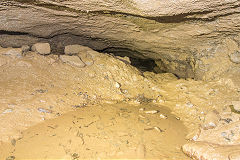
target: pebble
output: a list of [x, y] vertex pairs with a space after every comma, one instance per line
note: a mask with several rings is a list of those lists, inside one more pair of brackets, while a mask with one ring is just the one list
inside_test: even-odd
[[26, 52], [30, 51], [30, 46], [26, 45], [24, 45], [21, 47], [22, 51], [22, 55], [25, 55], [26, 53]]
[[49, 43], [37, 43], [33, 45], [31, 49], [33, 51], [38, 53], [42, 55], [47, 55], [51, 53], [51, 48]]
[[38, 111], [42, 113], [52, 113], [52, 111], [48, 109], [40, 108], [38, 108]]
[[212, 129], [216, 127], [221, 117], [220, 117], [218, 112], [214, 110], [212, 111], [210, 111], [205, 117], [204, 123], [202, 125], [203, 129], [207, 130], [208, 129]]
[[3, 114], [9, 113], [13, 112], [13, 109], [8, 109], [4, 110]]
[[180, 120], [180, 117], [174, 117], [178, 120]]
[[192, 108], [194, 106], [191, 102], [187, 102], [185, 105], [190, 108]]
[[160, 115], [159, 114], [160, 118], [165, 119], [169, 118], [165, 115], [161, 114]]
[[159, 112], [160, 111], [155, 110], [151, 110], [149, 111], [145, 111], [146, 114], [155, 114]]
[[155, 127], [153, 128], [159, 132], [165, 132], [163, 130], [158, 127]]
[[237, 111], [240, 112], [240, 101], [232, 101], [233, 108]]
[[234, 53], [230, 55], [230, 60], [234, 63], [239, 64], [240, 62], [240, 51], [238, 51], [234, 52]]
[[115, 81], [115, 86], [116, 88], [120, 88], [121, 87], [120, 83], [116, 82]]

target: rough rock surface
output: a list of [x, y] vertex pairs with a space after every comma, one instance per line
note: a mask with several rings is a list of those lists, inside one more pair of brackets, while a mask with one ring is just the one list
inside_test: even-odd
[[82, 53], [88, 50], [89, 50], [89, 48], [81, 45], [67, 45], [69, 46], [65, 46], [64, 53], [68, 55], [75, 55], [79, 53], [80, 51]]
[[71, 56], [65, 55], [61, 55], [60, 58], [62, 61], [73, 66], [80, 67], [80, 68], [85, 67], [85, 65], [83, 61], [77, 56]]
[[144, 1], [140, 0], [132, 0], [128, 1], [116, 0], [111, 1], [101, 0], [78, 1], [76, 0], [58, 1], [54, 0], [15, 0], [11, 1], [7, 0], [0, 1], [0, 18], [1, 22], [0, 31], [0, 44], [4, 47], [10, 46], [19, 47], [26, 44], [31, 45], [39, 41], [48, 41], [53, 47], [53, 52], [63, 52], [64, 46], [78, 43], [82, 45], [86, 45], [94, 49], [106, 52], [114, 52], [118, 54], [142, 58], [150, 58], [156, 61], [161, 70], [174, 73], [181, 77], [187, 77], [206, 80], [218, 78], [230, 71], [238, 65], [229, 58], [229, 56], [239, 51], [240, 35], [240, 4], [239, 0], [230, 0], [226, 1], [218, 0], [211, 1], [199, 0], [187, 0], [183, 1], [167, 0], [160, 1], [148, 0]]
[[31, 49], [33, 50], [31, 51], [36, 51], [38, 53], [43, 55], [47, 55], [51, 53], [51, 48], [49, 43], [37, 43], [33, 45]]

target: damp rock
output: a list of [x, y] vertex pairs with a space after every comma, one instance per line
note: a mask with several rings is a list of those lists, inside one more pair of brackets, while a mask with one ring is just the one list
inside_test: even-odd
[[85, 67], [85, 63], [83, 63], [83, 61], [77, 56], [71, 56], [65, 55], [61, 55], [60, 57], [61, 61], [70, 65], [82, 68]]
[[33, 45], [31, 49], [33, 51], [38, 53], [42, 55], [47, 55], [51, 53], [51, 48], [49, 43], [37, 43]]
[[202, 125], [203, 129], [207, 130], [208, 129], [212, 129], [216, 127], [221, 117], [220, 117], [218, 112], [214, 110], [212, 111], [210, 111], [205, 117], [204, 123]]
[[234, 53], [230, 55], [230, 60], [234, 63], [235, 63], [239, 64], [240, 62], [240, 51], [238, 51], [234, 52]]
[[85, 53], [91, 48], [88, 47], [76, 44], [72, 45], [69, 45], [65, 46], [64, 53], [67, 55], [77, 55], [77, 54], [85, 52]]

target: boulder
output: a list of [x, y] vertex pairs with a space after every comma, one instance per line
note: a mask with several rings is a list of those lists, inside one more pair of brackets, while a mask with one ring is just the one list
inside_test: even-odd
[[50, 43], [49, 45], [49, 43], [37, 43], [32, 46], [31, 50], [38, 53], [42, 55], [47, 55], [51, 53]]

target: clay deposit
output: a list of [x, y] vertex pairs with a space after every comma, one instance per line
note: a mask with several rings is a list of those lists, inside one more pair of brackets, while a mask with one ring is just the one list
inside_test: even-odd
[[222, 160], [235, 160], [240, 159], [240, 48], [240, 0], [221, 1], [187, 0], [183, 1], [167, 0], [156, 1], [152, 0], [111, 0], [85, 0], [81, 1], [73, 0], [1, 0], [0, 5], [0, 134], [0, 159], [10, 160], [21, 159], [100, 159], [113, 158], [131, 159], [162, 159], [171, 160], [175, 159]]
[[[1, 158], [41, 158], [45, 159], [54, 158], [76, 159], [80, 158], [140, 158], [175, 159], [188, 159], [182, 151], [191, 157], [200, 158], [210, 146], [217, 152], [205, 155], [206, 159], [213, 159], [216, 155], [222, 157], [235, 156], [239, 141], [239, 119], [237, 108], [240, 93], [238, 89], [231, 88], [221, 81], [209, 82], [179, 79], [169, 73], [156, 74], [151, 72], [141, 72], [136, 68], [114, 56], [97, 52], [89, 48], [83, 52], [73, 56], [67, 62], [59, 56], [55, 55], [44, 56], [32, 51], [23, 54], [15, 52], [22, 49], [2, 48], [0, 56], [1, 68], [1, 127]], [[86, 63], [82, 56], [91, 57], [92, 65], [86, 65], [82, 66], [76, 65], [76, 57], [82, 63]], [[226, 147], [231, 149], [227, 152], [216, 149]], [[93, 146], [93, 142], [99, 144]], [[188, 144], [187, 140], [193, 141]], [[52, 146], [57, 149], [52, 150]], [[31, 147], [32, 152], [28, 152]]]

